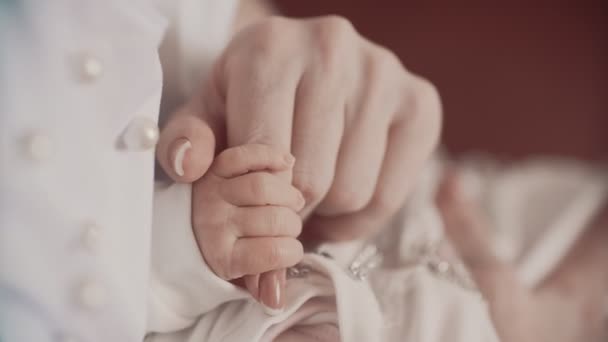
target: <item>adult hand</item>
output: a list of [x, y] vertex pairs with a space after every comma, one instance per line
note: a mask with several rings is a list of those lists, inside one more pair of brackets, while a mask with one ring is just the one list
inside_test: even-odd
[[[441, 109], [437, 92], [429, 82], [407, 71], [394, 54], [360, 36], [346, 19], [334, 16], [300, 20], [272, 17], [249, 26], [236, 35], [214, 66], [212, 75], [201, 96], [197, 96], [170, 119], [163, 132], [158, 147], [158, 157], [165, 171], [176, 181], [193, 182], [206, 172], [214, 151], [213, 133], [217, 140], [218, 149], [249, 143], [261, 143], [275, 146], [292, 153], [297, 160], [293, 173], [293, 183], [305, 196], [308, 204], [302, 214], [310, 216], [304, 230], [317, 237], [341, 240], [372, 234], [404, 203], [408, 190], [436, 145], [440, 129]], [[194, 135], [195, 127], [210, 127], [209, 134]], [[188, 141], [191, 148], [183, 147]]]
[[489, 305], [490, 314], [499, 337], [504, 342], [531, 342], [548, 341], [557, 342], [604, 341], [606, 306], [605, 298], [608, 287], [608, 274], [606, 266], [607, 255], [605, 245], [608, 240], [608, 210], [602, 213], [556, 270], [536, 288], [528, 288], [518, 279], [515, 268], [497, 258], [490, 247], [488, 226], [478, 208], [464, 197], [456, 173], [450, 173], [442, 182], [437, 195], [437, 203], [444, 221], [446, 233], [467, 266], [479, 288]]
[[[441, 120], [441, 108], [437, 92], [429, 82], [407, 71], [394, 54], [360, 36], [346, 19], [331, 16], [300, 20], [272, 17], [248, 26], [236, 35], [214, 66], [212, 74], [202, 92], [172, 116], [163, 131], [157, 148], [158, 158], [165, 171], [177, 182], [194, 182], [207, 171], [216, 149], [253, 143], [270, 145], [295, 155], [296, 162], [293, 172], [293, 183], [304, 195], [307, 205], [300, 214], [307, 219], [303, 231], [308, 238], [337, 240], [352, 239], [373, 234], [386, 223], [404, 202], [410, 187], [437, 143]], [[257, 279], [245, 279], [251, 293], [282, 292], [263, 290], [268, 286], [275, 287], [281, 277], [272, 272]], [[195, 214], [199, 204], [195, 201], [192, 208]]]

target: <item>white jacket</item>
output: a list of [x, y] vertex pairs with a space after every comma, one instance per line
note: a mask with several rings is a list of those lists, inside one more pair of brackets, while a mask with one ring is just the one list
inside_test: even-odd
[[70, 341], [142, 341], [147, 328], [154, 159], [153, 149], [156, 137], [163, 78], [158, 51], [163, 40], [164, 63], [167, 87], [183, 96], [201, 81], [203, 68], [219, 53], [229, 36], [235, 4], [234, 0], [52, 0], [7, 0], [0, 3], [0, 340], [21, 342]]

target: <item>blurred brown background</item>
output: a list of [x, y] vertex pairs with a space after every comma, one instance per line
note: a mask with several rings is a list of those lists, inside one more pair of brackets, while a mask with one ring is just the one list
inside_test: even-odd
[[450, 152], [485, 151], [504, 158], [520, 158], [536, 154], [569, 156], [588, 159], [606, 159], [608, 148], [608, 1], [517, 1], [499, 2], [475, 0], [449, 1], [367, 0], [277, 0], [277, 4], [284, 13], [291, 16], [311, 16], [325, 14], [338, 14], [348, 17], [361, 33], [397, 52], [407, 68], [428, 78], [439, 87], [444, 104], [445, 118], [444, 141]]

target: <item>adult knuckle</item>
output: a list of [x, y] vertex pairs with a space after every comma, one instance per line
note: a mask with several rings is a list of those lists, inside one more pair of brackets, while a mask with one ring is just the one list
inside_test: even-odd
[[439, 92], [436, 86], [428, 80], [424, 78], [418, 77], [415, 82], [414, 89], [414, 95], [415, 107], [419, 112], [432, 113], [439, 113], [441, 110], [441, 101]]
[[255, 37], [252, 41], [254, 48], [250, 53], [252, 53], [252, 57], [265, 57], [274, 56], [276, 50], [282, 46], [281, 42], [285, 41], [286, 31], [289, 27], [289, 20], [281, 17], [271, 17], [259, 23], [255, 28]]
[[280, 16], [270, 16], [258, 24], [258, 32], [263, 35], [265, 35], [272, 38], [276, 37], [280, 37], [284, 35], [286, 28], [290, 26], [291, 20], [287, 18]]
[[320, 22], [320, 26], [323, 31], [328, 35], [337, 39], [338, 40], [346, 36], [353, 34], [355, 31], [353, 24], [346, 18], [342, 16], [338, 15], [329, 15], [321, 18]]
[[370, 87], [378, 88], [393, 87], [397, 78], [404, 73], [404, 69], [398, 57], [391, 51], [382, 47], [376, 47], [366, 55], [365, 66], [367, 75], [369, 79]]
[[270, 72], [289, 66], [295, 65], [294, 56], [297, 46], [294, 39], [293, 20], [281, 17], [271, 17], [260, 21], [252, 25], [241, 34], [237, 44], [231, 44], [228, 49], [229, 53], [225, 53], [223, 58], [224, 62], [224, 69], [231, 75], [236, 78], [246, 75], [251, 78], [264, 79], [264, 75]]
[[440, 137], [442, 125], [442, 106], [439, 92], [435, 85], [423, 78], [417, 77], [415, 83], [412, 104], [412, 109], [410, 119], [411, 123], [417, 126], [419, 131], [425, 132], [426, 147], [434, 147], [438, 142]]
[[323, 64], [329, 67], [334, 67], [344, 62], [343, 54], [347, 54], [355, 36], [355, 31], [353, 26], [348, 19], [340, 16], [333, 15], [331, 16], [323, 17], [319, 22], [317, 31], [318, 37], [318, 50]]
[[403, 68], [401, 63], [401, 59], [399, 57], [394, 51], [382, 46], [377, 46], [376, 53], [377, 58], [382, 61], [386, 64], [391, 66], [391, 67], [395, 66], [399, 66]]

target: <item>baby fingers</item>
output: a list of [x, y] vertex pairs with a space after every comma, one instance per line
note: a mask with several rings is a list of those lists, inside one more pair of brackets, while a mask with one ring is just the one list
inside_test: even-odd
[[260, 274], [268, 271], [290, 267], [300, 262], [303, 256], [303, 246], [297, 239], [288, 237], [255, 237], [251, 238], [242, 238], [237, 240], [234, 245], [232, 253], [230, 278], [237, 278], [246, 275]]
[[248, 144], [230, 148], [222, 152], [216, 157], [212, 166], [212, 171], [218, 176], [224, 178], [230, 178], [245, 174], [252, 171], [262, 171], [266, 170], [271, 172], [284, 171], [290, 169], [295, 164], [295, 159], [291, 154], [284, 152], [280, 152], [275, 148], [261, 144]]
[[236, 228], [238, 236], [249, 237], [296, 237], [300, 235], [302, 227], [302, 220], [299, 215], [295, 211], [285, 207], [275, 206], [262, 206], [260, 207], [244, 207], [236, 209], [230, 219]]
[[219, 191], [224, 200], [236, 206], [256, 206], [271, 205], [287, 207], [295, 211], [299, 211], [304, 207], [305, 201], [300, 191], [284, 180], [277, 176], [266, 172], [256, 172], [247, 174], [234, 178], [228, 179], [221, 183]]

